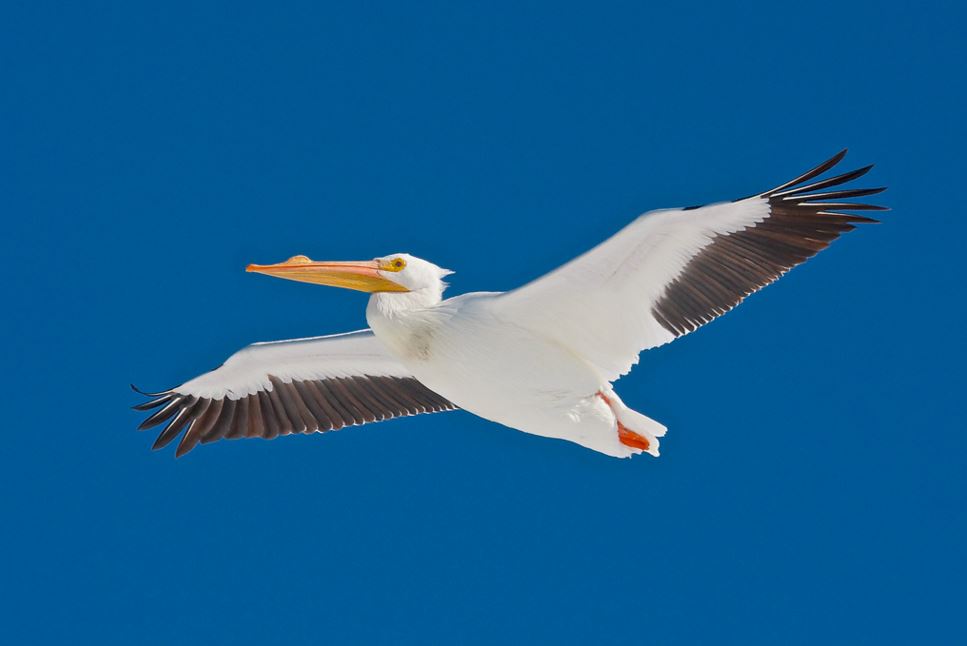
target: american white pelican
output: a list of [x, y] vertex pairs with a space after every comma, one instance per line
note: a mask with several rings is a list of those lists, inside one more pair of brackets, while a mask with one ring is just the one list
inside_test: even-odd
[[403, 252], [359, 262], [317, 262], [300, 255], [278, 264], [248, 266], [247, 271], [305, 282], [371, 292], [366, 313], [370, 329], [345, 334], [250, 345], [231, 356], [220, 368], [150, 397], [138, 410], [160, 408], [139, 426], [143, 430], [167, 422], [153, 447], [165, 447], [186, 428], [175, 455], [181, 456], [199, 444], [226, 438], [261, 437], [320, 432], [402, 416], [461, 408], [486, 419], [532, 434], [568, 440], [611, 456], [626, 457], [643, 452], [656, 456], [665, 426], [627, 407], [611, 385], [637, 363], [640, 352], [669, 342], [709, 322], [827, 246], [841, 234], [873, 219], [841, 212], [845, 210], [885, 210], [876, 206], [841, 200], [880, 193], [884, 188], [827, 190], [864, 175], [871, 167], [808, 183], [837, 164], [846, 151], [777, 188], [742, 199], [703, 206], [650, 211], [580, 257], [513, 291], [470, 293], [443, 300], [447, 270]]

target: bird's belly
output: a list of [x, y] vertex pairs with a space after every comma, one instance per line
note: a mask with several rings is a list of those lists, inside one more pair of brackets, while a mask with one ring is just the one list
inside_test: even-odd
[[417, 378], [427, 386], [460, 407], [481, 417], [523, 430], [533, 426], [537, 421], [568, 415], [603, 386], [602, 380], [586, 362], [562, 346], [520, 328], [476, 323], [442, 327], [420, 338], [421, 343], [407, 348], [420, 350], [400, 357]]
[[627, 456], [628, 448], [620, 444], [612, 411], [597, 392], [609, 389], [608, 381], [575, 352], [534, 332], [498, 321], [479, 308], [435, 320], [390, 321], [374, 316], [369, 323], [391, 353], [421, 382], [459, 407], [482, 418], [531, 434], [566, 439], [609, 455]]

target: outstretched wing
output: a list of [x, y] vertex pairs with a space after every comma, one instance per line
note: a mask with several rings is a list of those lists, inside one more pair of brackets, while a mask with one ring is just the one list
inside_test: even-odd
[[504, 320], [548, 333], [592, 362], [608, 380], [615, 380], [637, 363], [639, 352], [672, 341], [732, 309], [747, 296], [774, 281], [791, 268], [807, 260], [857, 223], [876, 222], [869, 218], [841, 212], [852, 210], [886, 210], [879, 206], [841, 201], [882, 192], [883, 188], [862, 189], [836, 188], [867, 173], [872, 166], [809, 183], [842, 160], [846, 150], [782, 186], [751, 197], [698, 207], [647, 212], [605, 242], [546, 275], [497, 299], [494, 312]]
[[165, 447], [187, 427], [175, 454], [180, 457], [200, 443], [247, 437], [275, 438], [280, 435], [320, 432], [402, 416], [456, 409], [453, 404], [427, 388], [386, 352], [370, 330], [344, 334], [295, 340], [252, 344], [234, 354], [220, 367], [167, 391], [148, 394], [153, 399], [133, 407], [138, 410], [158, 409], [138, 427], [143, 430], [168, 422], [154, 444], [155, 449]]

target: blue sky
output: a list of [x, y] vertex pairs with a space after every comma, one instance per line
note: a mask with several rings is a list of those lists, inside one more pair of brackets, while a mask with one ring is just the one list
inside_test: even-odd
[[[661, 4], [461, 3], [248, 4], [172, 3], [19, 3], [2, 9], [0, 124], [4, 337], [3, 401], [4, 629], [18, 643], [554, 643], [951, 643], [963, 637], [965, 519], [963, 269], [967, 220], [960, 202], [964, 173], [963, 5], [958, 3]], [[363, 328], [364, 296], [244, 274], [243, 266], [293, 256], [356, 259], [405, 250], [456, 270], [451, 292], [510, 289], [597, 243], [643, 210], [740, 197], [780, 183], [846, 146], [849, 165], [877, 164], [869, 182], [889, 185], [885, 224], [860, 230], [701, 332], [648, 354], [618, 388], [626, 402], [669, 426], [661, 457], [616, 461], [572, 445], [509, 431], [461, 412], [407, 419], [327, 435], [208, 445], [177, 461], [138, 431], [129, 382], [160, 389], [209, 369], [248, 342]]]

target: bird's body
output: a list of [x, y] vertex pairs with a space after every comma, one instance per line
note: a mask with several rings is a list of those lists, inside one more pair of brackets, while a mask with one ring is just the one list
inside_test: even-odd
[[264, 437], [325, 431], [400, 416], [460, 408], [486, 419], [532, 434], [568, 440], [610, 456], [626, 457], [646, 451], [656, 457], [665, 426], [626, 407], [611, 385], [636, 364], [640, 351], [667, 343], [704, 325], [827, 246], [834, 238], [872, 219], [841, 211], [882, 209], [872, 205], [840, 201], [876, 193], [884, 189], [832, 189], [864, 174], [870, 167], [810, 183], [841, 160], [846, 151], [778, 188], [732, 202], [648, 212], [593, 249], [533, 282], [506, 293], [476, 292], [443, 300], [447, 270], [405, 253], [360, 262], [315, 262], [302, 255], [274, 265], [251, 265], [248, 270], [299, 281], [351, 288], [372, 293], [366, 313], [370, 329], [347, 334], [253, 345], [234, 354], [224, 365], [136, 406], [140, 410], [157, 409], [140, 428], [167, 423], [154, 446], [164, 446], [184, 431], [177, 456], [200, 444], [224, 438]]
[[[641, 451], [619, 442], [614, 412], [598, 393], [607, 394], [614, 403], [618, 402], [605, 378], [596, 371], [591, 362], [574, 350], [540, 333], [500, 317], [498, 303], [503, 294], [484, 292], [466, 294], [431, 305], [401, 308], [386, 304], [387, 296], [374, 293], [367, 311], [367, 319], [375, 335], [398, 360], [421, 382], [459, 407], [478, 416], [527, 433], [570, 440], [608, 455], [623, 457]], [[657, 444], [652, 433], [650, 450], [657, 454]]]

